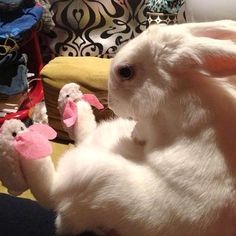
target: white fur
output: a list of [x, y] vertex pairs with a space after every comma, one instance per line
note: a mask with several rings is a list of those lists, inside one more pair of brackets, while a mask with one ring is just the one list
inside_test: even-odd
[[[191, 236], [229, 236], [236, 235], [236, 122], [236, 89], [235, 85], [236, 63], [236, 23], [228, 21], [180, 25], [164, 27], [153, 26], [136, 38], [125, 45], [113, 60], [109, 82], [109, 105], [121, 118], [102, 123], [75, 148], [70, 150], [62, 156], [53, 180], [51, 195], [58, 213], [56, 224], [59, 233], [78, 233], [86, 229], [101, 229], [108, 231], [112, 229], [122, 236]], [[132, 66], [134, 73], [130, 80], [124, 80], [119, 73], [119, 68], [126, 65]], [[131, 116], [135, 121], [126, 118]]]
[[[153, 26], [133, 40], [125, 45], [113, 60], [109, 84], [109, 105], [121, 117], [133, 117], [138, 123], [124, 119], [105, 122], [76, 148], [65, 154], [59, 164], [57, 175], [53, 190], [53, 196], [56, 200], [58, 215], [56, 223], [59, 232], [67, 232], [77, 233], [85, 229], [101, 227], [116, 230], [121, 236], [152, 236], [156, 235], [169, 236], [187, 236], [191, 235], [206, 236], [230, 236], [236, 234], [236, 189], [235, 185], [236, 161], [236, 97], [235, 78], [231, 77], [236, 71], [236, 46], [234, 42], [236, 34], [236, 22], [222, 21], [221, 22], [181, 25], [163, 27]], [[133, 79], [123, 81], [117, 71], [121, 65], [131, 65], [134, 69]], [[143, 145], [139, 145], [133, 140], [140, 140]]]

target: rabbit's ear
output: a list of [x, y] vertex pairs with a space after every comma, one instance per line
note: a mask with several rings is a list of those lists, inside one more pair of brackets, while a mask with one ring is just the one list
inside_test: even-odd
[[219, 21], [217, 22], [186, 24], [185, 32], [186, 34], [190, 33], [190, 37], [187, 37], [181, 48], [177, 49], [176, 53], [171, 60], [176, 62], [178, 67], [180, 72], [181, 68], [181, 65], [185, 65], [185, 69], [183, 72], [199, 71], [203, 71], [211, 76], [222, 77], [228, 76], [236, 74], [236, 23], [229, 21]]
[[220, 21], [208, 22], [201, 23], [197, 23], [187, 24], [187, 26], [189, 29], [192, 35], [199, 37], [207, 37], [215, 39], [224, 40], [228, 40], [235, 41], [236, 43], [236, 21], [224, 20]]

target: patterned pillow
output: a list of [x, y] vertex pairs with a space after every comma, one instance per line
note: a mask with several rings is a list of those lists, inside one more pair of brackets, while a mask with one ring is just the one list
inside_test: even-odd
[[95, 1], [87, 0], [73, 0], [69, 1], [61, 0], [52, 1], [52, 10], [54, 14], [53, 18], [55, 23], [55, 27], [53, 35], [51, 39], [51, 47], [56, 56], [89, 56], [112, 57], [123, 44], [143, 31], [146, 27], [146, 0], [112, 0], [108, 1], [100, 0]]

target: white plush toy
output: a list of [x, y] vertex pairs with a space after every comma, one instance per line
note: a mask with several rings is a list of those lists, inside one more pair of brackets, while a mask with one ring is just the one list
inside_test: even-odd
[[28, 189], [28, 185], [22, 172], [19, 159], [19, 155], [13, 147], [13, 145], [16, 135], [21, 133], [26, 130], [25, 126], [22, 122], [17, 120], [14, 122], [10, 121], [6, 121], [0, 130], [0, 149], [1, 153], [0, 160], [0, 180], [2, 181], [3, 185], [7, 187], [8, 188], [8, 192], [12, 194], [13, 195], [18, 195]]
[[75, 141], [75, 145], [78, 145], [87, 135], [91, 133], [91, 131], [95, 129], [97, 124], [96, 123], [92, 108], [90, 107], [93, 106], [98, 109], [102, 109], [104, 108], [95, 95], [89, 94], [83, 94], [80, 90], [80, 86], [75, 83], [68, 83], [61, 88], [58, 99], [58, 107], [61, 117], [62, 124], [64, 129], [68, 134], [71, 139]]
[[54, 166], [49, 155], [51, 154], [52, 150], [51, 144], [49, 143], [48, 139], [54, 139], [56, 136], [56, 132], [48, 126], [43, 124], [39, 124], [31, 125], [28, 129], [21, 120], [12, 119], [5, 121], [0, 130], [0, 180], [5, 187], [7, 188], [9, 193], [16, 196], [22, 193], [28, 189], [30, 189], [39, 202], [44, 206], [51, 207], [51, 201], [49, 196], [50, 188], [52, 184], [54, 173]]
[[53, 184], [44, 182], [45, 188], [50, 190], [44, 197], [51, 196], [53, 206], [57, 212], [56, 226], [59, 234], [77, 234], [86, 229], [100, 228], [106, 231], [113, 229], [118, 235], [125, 236], [191, 236], [229, 236], [236, 235], [236, 115], [236, 23], [231, 21], [220, 21], [218, 22], [174, 25], [166, 27], [152, 26], [139, 36], [128, 43], [118, 52], [112, 63], [109, 82], [109, 106], [122, 118], [102, 123], [76, 147], [63, 155], [53, 176]]

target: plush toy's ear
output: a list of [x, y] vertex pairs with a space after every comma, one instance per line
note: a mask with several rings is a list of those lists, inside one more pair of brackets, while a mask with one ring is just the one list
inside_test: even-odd
[[104, 108], [104, 107], [100, 102], [96, 96], [92, 94], [83, 94], [83, 95], [82, 99], [86, 101], [92, 106], [93, 106], [98, 109], [100, 110]]
[[29, 131], [18, 134], [15, 139], [13, 145], [16, 150], [23, 158], [28, 159], [38, 159], [46, 157], [52, 154], [52, 147], [50, 143], [46, 137], [35, 131], [29, 130]]
[[68, 100], [65, 106], [62, 117], [63, 120], [63, 124], [64, 123], [66, 127], [70, 127], [74, 125], [76, 121], [77, 117], [77, 107], [74, 101], [70, 100]]
[[34, 124], [29, 127], [29, 130], [38, 132], [40, 134], [44, 136], [48, 139], [51, 140], [55, 138], [56, 138], [57, 134], [55, 130], [49, 126], [44, 124]]
[[190, 33], [189, 38], [188, 36], [183, 44], [182, 42], [182, 47], [177, 48], [177, 49], [170, 60], [179, 67], [173, 66], [180, 71], [189, 72], [190, 75], [192, 70], [199, 71], [203, 71], [211, 76], [222, 77], [228, 76], [236, 74], [236, 23], [229, 21], [218, 21], [218, 22], [187, 24], [185, 30], [186, 34]]

